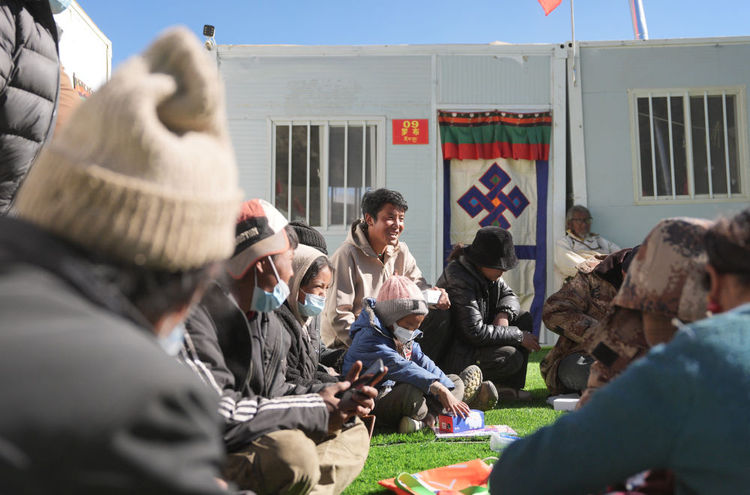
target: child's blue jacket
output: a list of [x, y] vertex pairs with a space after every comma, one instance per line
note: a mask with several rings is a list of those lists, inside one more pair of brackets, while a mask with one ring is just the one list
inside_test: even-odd
[[365, 298], [365, 303], [358, 317], [349, 330], [352, 343], [345, 356], [343, 366], [343, 376], [347, 373], [356, 360], [362, 361], [364, 370], [380, 357], [388, 368], [387, 375], [378, 387], [392, 386], [397, 383], [408, 383], [427, 393], [431, 384], [438, 380], [449, 389], [454, 389], [454, 384], [430, 358], [423, 353], [418, 342], [413, 342], [412, 347], [411, 359], [409, 360], [400, 355], [396, 349], [393, 336], [388, 328], [381, 325], [375, 313], [374, 309], [376, 302], [371, 298]]

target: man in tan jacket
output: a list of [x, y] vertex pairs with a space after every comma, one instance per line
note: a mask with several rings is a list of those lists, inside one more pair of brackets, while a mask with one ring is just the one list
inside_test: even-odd
[[334, 268], [334, 277], [323, 313], [321, 337], [325, 345], [331, 349], [347, 349], [351, 343], [349, 328], [361, 311], [364, 297], [376, 297], [384, 281], [394, 274], [405, 276], [415, 282], [421, 290], [432, 289], [441, 291], [441, 296], [435, 307], [448, 310], [450, 303], [447, 293], [442, 289], [430, 287], [424, 278], [406, 244], [398, 240], [404, 229], [404, 217], [409, 205], [399, 192], [383, 188], [365, 193], [361, 203], [363, 218], [354, 222], [343, 245], [338, 248], [331, 258]]

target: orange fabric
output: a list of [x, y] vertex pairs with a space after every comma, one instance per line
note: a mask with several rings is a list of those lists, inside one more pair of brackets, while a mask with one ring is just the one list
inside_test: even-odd
[[[460, 490], [471, 486], [486, 485], [490, 474], [492, 470], [492, 466], [487, 464], [481, 459], [476, 459], [467, 462], [435, 468], [414, 474], [429, 485], [442, 490]], [[378, 483], [382, 486], [396, 493], [404, 495], [409, 494], [397, 488], [393, 478], [378, 481]]]

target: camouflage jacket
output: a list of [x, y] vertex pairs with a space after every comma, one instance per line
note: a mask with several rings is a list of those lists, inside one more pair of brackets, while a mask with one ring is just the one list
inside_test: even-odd
[[606, 384], [618, 375], [633, 361], [647, 353], [649, 349], [643, 330], [641, 312], [613, 305], [611, 312], [592, 329], [583, 343], [584, 349], [597, 360], [591, 366], [586, 390], [578, 404], [579, 408], [584, 405], [595, 391]]
[[577, 407], [582, 406], [596, 389], [606, 384], [625, 369], [631, 362], [647, 353], [651, 343], [660, 340], [643, 331], [642, 313], [653, 313], [687, 322], [705, 317], [706, 307], [706, 292], [701, 283], [706, 257], [702, 239], [711, 222], [705, 220], [688, 218], [672, 218], [660, 221], [647, 236], [634, 259], [619, 291], [612, 302], [616, 310], [599, 323], [585, 343], [586, 347], [596, 360], [591, 367], [587, 389]]
[[577, 275], [564, 285], [559, 291], [548, 298], [543, 307], [543, 320], [547, 328], [556, 333], [559, 337], [556, 344], [540, 364], [540, 371], [551, 394], [555, 395], [565, 392], [557, 380], [557, 367], [562, 359], [574, 353], [587, 353], [585, 342], [591, 331], [610, 311], [610, 303], [617, 291], [613, 285], [599, 276], [593, 271], [600, 262], [597, 258], [578, 264]]

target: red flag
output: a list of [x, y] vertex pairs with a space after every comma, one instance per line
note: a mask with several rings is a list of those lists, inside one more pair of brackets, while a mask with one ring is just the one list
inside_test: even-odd
[[545, 15], [549, 15], [549, 13], [553, 11], [555, 8], [559, 6], [562, 1], [563, 0], [538, 0], [538, 1], [544, 10], [545, 11]]

